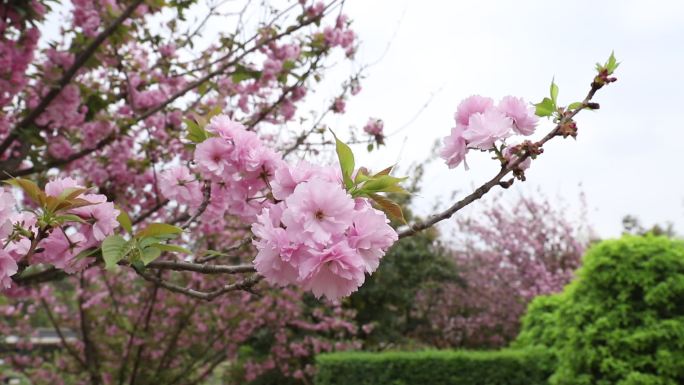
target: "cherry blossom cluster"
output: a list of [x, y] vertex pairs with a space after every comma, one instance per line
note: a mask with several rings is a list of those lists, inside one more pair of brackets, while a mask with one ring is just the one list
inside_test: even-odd
[[362, 198], [353, 199], [342, 186], [339, 173], [330, 168], [318, 167], [302, 162], [292, 169], [282, 168], [277, 171], [272, 192], [279, 202], [264, 209], [252, 227], [254, 234], [259, 238], [255, 243], [259, 251], [254, 261], [257, 271], [264, 275], [268, 281], [274, 284], [283, 285], [294, 283], [312, 291], [318, 297], [325, 296], [331, 299], [336, 299], [350, 294], [363, 284], [366, 272], [370, 274], [376, 270], [384, 253], [397, 239], [397, 234], [389, 225], [385, 214], [373, 208], [367, 200]]
[[264, 191], [268, 186], [268, 182], [278, 168], [283, 166], [284, 162], [278, 154], [264, 143], [254, 132], [246, 130], [245, 126], [232, 120], [224, 115], [213, 117], [206, 130], [215, 136], [209, 138], [197, 145], [194, 155], [197, 168], [204, 180], [212, 181], [210, 211], [213, 217], [222, 217], [226, 212], [237, 216], [251, 223], [260, 211], [265, 200]]
[[[466, 167], [465, 158], [467, 153], [471, 148], [486, 151], [497, 149], [495, 143], [506, 139], [516, 134], [527, 136], [534, 133], [538, 120], [533, 106], [526, 104], [522, 98], [506, 96], [496, 106], [491, 98], [474, 95], [460, 102], [455, 115], [456, 125], [451, 129], [451, 134], [444, 139], [444, 145], [441, 151], [441, 156], [450, 168], [455, 168], [463, 161]], [[509, 151], [503, 154], [509, 160], [516, 156]], [[518, 167], [525, 168], [530, 164], [526, 161]]]
[[327, 46], [332, 47], [342, 47], [345, 51], [347, 56], [351, 57], [354, 53], [354, 44], [356, 37], [354, 32], [349, 27], [349, 21], [346, 15], [340, 15], [337, 19], [334, 27], [329, 26], [324, 29], [323, 34], [324, 40]]
[[[21, 7], [4, 3], [0, 4], [0, 54], [0, 109], [11, 103], [14, 96], [24, 88], [29, 81], [25, 71], [33, 60], [40, 33], [39, 29], [35, 26], [28, 27], [29, 21], [26, 15], [28, 10], [36, 18], [42, 18], [45, 12], [45, 7], [36, 0], [33, 0], [22, 6], [28, 9], [19, 9]], [[9, 114], [0, 113], [0, 135], [5, 134], [10, 126], [11, 122]]]
[[[117, 218], [119, 212], [112, 202], [108, 202], [105, 195], [91, 193], [73, 179], [68, 177], [54, 180], [46, 184], [44, 194], [49, 207], [38, 210], [17, 211], [17, 203], [13, 194], [5, 190], [0, 190], [0, 241], [3, 245], [0, 249], [0, 290], [12, 287], [11, 276], [17, 273], [19, 263], [30, 265], [41, 264], [49, 264], [68, 273], [80, 272], [95, 260], [84, 251], [91, 249], [97, 249], [105, 238], [112, 233], [118, 225]], [[60, 198], [64, 205], [74, 206], [65, 210], [59, 211], [50, 206], [50, 202]]]
[[368, 122], [366, 124], [363, 129], [365, 132], [371, 135], [376, 136], [383, 136], [384, 123], [381, 119], [373, 118], [369, 118]]
[[366, 198], [352, 198], [342, 184], [342, 176], [338, 168], [315, 166], [303, 161], [292, 167], [284, 161], [254, 133], [224, 114], [212, 118], [206, 129], [211, 136], [196, 146], [194, 159], [197, 175], [183, 165], [161, 172], [159, 186], [164, 197], [197, 209], [205, 199], [201, 180], [210, 184], [206, 215], [215, 222], [226, 215], [234, 215], [253, 223], [252, 229], [258, 240], [254, 242], [259, 252], [254, 261], [256, 269], [271, 283], [280, 285], [297, 284], [317, 295], [334, 299], [351, 294], [365, 281], [365, 274], [375, 272], [384, 253], [398, 238], [384, 213], [373, 208]]

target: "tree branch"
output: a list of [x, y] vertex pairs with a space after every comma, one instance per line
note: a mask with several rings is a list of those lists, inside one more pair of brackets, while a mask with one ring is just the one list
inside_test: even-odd
[[225, 285], [212, 291], [206, 292], [196, 290], [178, 285], [164, 280], [134, 267], [137, 274], [138, 274], [146, 280], [157, 284], [165, 289], [191, 297], [207, 301], [211, 301], [221, 295], [231, 291], [243, 290], [254, 293], [251, 288], [264, 278], [257, 274], [255, 274], [248, 278], [238, 281], [234, 283]]
[[59, 338], [61, 343], [69, 354], [85, 369], [87, 370], [87, 366], [85, 362], [74, 348], [66, 342], [66, 340], [49, 307], [45, 299], [41, 298], [40, 301], [42, 306], [46, 312], [48, 318]]
[[180, 261], [153, 261], [147, 265], [147, 268], [151, 268], [163, 270], [184, 271], [190, 271], [205, 274], [231, 274], [250, 273], [255, 272], [254, 266], [250, 264], [240, 265], [211, 265]]

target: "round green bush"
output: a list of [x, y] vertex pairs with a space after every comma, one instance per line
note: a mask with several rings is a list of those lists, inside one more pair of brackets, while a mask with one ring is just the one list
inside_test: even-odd
[[[678, 240], [652, 236], [626, 236], [618, 240], [604, 241], [589, 250], [574, 282], [567, 286], [560, 296], [536, 300], [531, 307], [518, 343], [522, 345], [550, 345], [558, 358], [557, 367], [550, 381], [552, 385], [684, 385], [684, 243]], [[546, 306], [549, 313], [542, 311]], [[543, 327], [551, 329], [544, 332]]]
[[535, 346], [545, 347], [551, 349], [555, 346], [559, 336], [559, 329], [557, 326], [559, 321], [558, 316], [559, 310], [565, 299], [564, 293], [557, 293], [555, 294], [539, 296], [533, 299], [528, 305], [526, 313], [522, 319], [520, 332], [516, 340], [512, 343], [512, 347], [517, 348], [521, 348]]

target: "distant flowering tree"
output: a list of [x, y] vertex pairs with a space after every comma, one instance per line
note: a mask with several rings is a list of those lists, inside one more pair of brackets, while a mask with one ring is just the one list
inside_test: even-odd
[[[101, 284], [109, 279], [130, 279], [124, 286], [207, 301], [217, 300], [232, 291], [254, 292], [262, 278], [273, 286], [293, 286], [333, 301], [354, 292], [379, 265], [382, 257], [397, 239], [410, 236], [448, 218], [495, 187], [509, 187], [516, 178], [523, 180], [528, 161], [541, 153], [544, 144], [555, 137], [577, 136], [575, 117], [582, 110], [599, 108], [592, 100], [597, 90], [614, 81], [615, 57], [599, 66], [586, 99], [563, 107], [557, 103], [558, 88], [552, 83], [550, 96], [532, 108], [521, 99], [509, 96], [496, 105], [485, 97], [470, 97], [459, 106], [454, 127], [442, 153], [451, 168], [461, 163], [469, 150], [490, 151], [502, 165], [499, 172], [475, 191], [427, 220], [391, 228], [387, 215], [402, 219], [401, 209], [384, 194], [402, 192], [402, 179], [391, 175], [392, 167], [357, 167], [351, 148], [326, 129], [326, 115], [345, 113], [345, 100], [360, 91], [359, 72], [345, 81], [327, 109], [309, 117], [298, 110], [336, 55], [353, 58], [357, 40], [339, 0], [326, 3], [302, 0], [282, 8], [253, 9], [248, 0], [241, 5], [216, 0], [197, 5], [195, 0], [73, 0], [58, 36], [40, 36], [49, 1], [16, 1], [0, 3], [0, 159], [0, 177], [16, 189], [4, 188], [0, 197], [0, 287], [10, 308], [15, 301], [44, 300], [47, 308], [59, 302], [48, 302], [41, 294], [51, 286], [45, 283], [65, 279], [76, 287], [79, 301], [116, 296]], [[91, 384], [111, 382], [97, 368], [97, 349], [91, 337], [95, 312], [82, 305], [80, 344], [71, 348], [73, 360], [87, 370]], [[534, 133], [538, 116], [552, 118], [555, 125], [542, 139], [512, 144], [512, 137]], [[335, 147], [339, 164], [325, 166], [291, 159], [297, 157], [312, 160], [329, 144]], [[199, 42], [209, 19], [220, 19], [224, 28], [203, 47]], [[365, 130], [371, 137], [363, 143], [385, 144], [381, 121], [375, 119]], [[156, 308], [148, 304], [142, 319], [150, 326]], [[125, 370], [123, 376], [136, 384], [139, 372]], [[98, 318], [103, 329], [115, 319]], [[137, 292], [132, 291], [123, 300], [132, 302]], [[201, 15], [196, 22], [187, 21], [190, 14]]]
[[558, 292], [571, 280], [591, 237], [591, 230], [582, 217], [572, 220], [562, 208], [555, 207], [549, 200], [534, 196], [521, 196], [508, 204], [501, 200], [487, 200], [482, 210], [469, 216], [458, 219], [459, 242], [451, 252], [461, 283], [443, 285], [436, 290], [425, 290], [417, 295], [415, 316], [431, 320], [414, 334], [416, 339], [434, 346], [479, 348], [501, 346], [511, 341], [518, 333], [520, 320], [529, 302], [537, 296]]

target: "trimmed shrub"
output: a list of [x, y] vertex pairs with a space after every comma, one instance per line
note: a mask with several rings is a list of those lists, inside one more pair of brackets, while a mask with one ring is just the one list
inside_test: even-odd
[[621, 239], [602, 242], [589, 250], [576, 280], [566, 287], [562, 295], [540, 298], [534, 301], [525, 317], [523, 329], [516, 343], [520, 346], [538, 345], [551, 347], [558, 360], [558, 366], [550, 381], [554, 385], [671, 385], [684, 384], [684, 242], [648, 235], [643, 237], [626, 236]]
[[559, 337], [558, 319], [559, 315], [559, 309], [565, 301], [565, 297], [563, 293], [557, 293], [557, 294], [538, 296], [528, 305], [527, 311], [522, 320], [522, 327], [520, 333], [511, 346], [515, 348], [521, 348], [533, 346], [538, 346], [552, 349], [556, 344]]
[[315, 381], [315, 385], [547, 385], [547, 379], [552, 372], [551, 355], [542, 349], [527, 349], [523, 350], [479, 351], [436, 351], [371, 353], [367, 352], [346, 352], [326, 354], [317, 357], [318, 372]]

